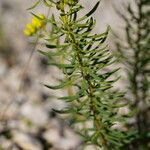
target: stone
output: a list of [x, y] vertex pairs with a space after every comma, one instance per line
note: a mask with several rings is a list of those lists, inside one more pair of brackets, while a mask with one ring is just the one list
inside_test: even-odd
[[49, 117], [48, 116], [47, 112], [45, 111], [43, 111], [45, 110], [41, 107], [33, 104], [27, 103], [23, 105], [21, 109], [21, 113], [23, 117], [25, 117], [31, 121], [32, 123], [38, 127], [42, 127], [46, 125], [48, 122]]
[[29, 134], [17, 131], [13, 132], [13, 139], [15, 142], [16, 143], [23, 149], [26, 150], [42, 150], [42, 147], [40, 143], [34, 138], [29, 135]]
[[60, 138], [59, 130], [56, 128], [50, 128], [52, 129], [48, 129], [44, 134], [43, 137], [50, 143], [54, 145], [56, 145], [59, 140], [60, 142], [61, 136]]

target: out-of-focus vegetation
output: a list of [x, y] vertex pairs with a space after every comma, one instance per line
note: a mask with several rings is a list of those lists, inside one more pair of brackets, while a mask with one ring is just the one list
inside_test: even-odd
[[128, 83], [126, 97], [127, 102], [130, 104], [129, 107], [132, 111], [135, 110], [135, 113], [133, 117], [135, 120], [135, 122], [129, 123], [127, 122], [128, 126], [133, 129], [138, 131], [138, 134], [131, 144], [130, 144], [124, 149], [139, 150], [146, 150], [150, 149], [150, 33], [149, 35], [150, 29], [150, 1], [148, 0], [135, 0], [135, 4], [136, 8], [135, 9], [129, 4], [126, 8], [126, 9], [128, 13], [126, 15], [120, 12], [119, 13], [119, 14], [125, 22], [126, 24], [125, 30], [126, 34], [126, 44], [121, 41], [117, 42], [117, 47], [120, 60], [125, 67], [125, 71], [127, 75], [127, 79]]

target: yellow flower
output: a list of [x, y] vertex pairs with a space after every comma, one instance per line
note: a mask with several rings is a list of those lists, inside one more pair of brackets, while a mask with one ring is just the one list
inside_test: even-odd
[[34, 33], [36, 32], [35, 27], [31, 24], [27, 24], [25, 30], [24, 28], [24, 33], [26, 36], [30, 36]]
[[36, 18], [35, 15], [32, 19], [31, 23], [27, 24], [25, 30], [24, 29], [24, 34], [27, 36], [31, 36], [32, 35], [38, 31], [38, 29], [42, 28], [42, 27], [44, 24], [43, 19], [45, 18], [44, 15], [40, 14], [39, 15], [38, 14]]
[[43, 25], [43, 19], [45, 18], [44, 15], [40, 14], [38, 15], [36, 16], [38, 17], [33, 17], [32, 20], [33, 27], [34, 26], [37, 28], [41, 28]]
[[42, 22], [36, 18], [32, 18], [32, 25], [37, 28], [37, 29], [42, 27]]

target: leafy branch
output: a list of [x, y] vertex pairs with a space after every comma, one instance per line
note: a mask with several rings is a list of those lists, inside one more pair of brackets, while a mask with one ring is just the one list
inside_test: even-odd
[[44, 2], [49, 4], [51, 7], [55, 8], [58, 13], [58, 17], [53, 14], [51, 18], [45, 18], [44, 20], [47, 26], [51, 27], [51, 33], [47, 32], [45, 36], [43, 34], [43, 38], [45, 41], [45, 47], [49, 49], [48, 51], [39, 51], [45, 55], [49, 58], [49, 65], [54, 66], [61, 70], [64, 76], [64, 80], [59, 80], [59, 85], [47, 85], [45, 86], [51, 89], [56, 90], [68, 89], [68, 95], [63, 97], [58, 98], [68, 103], [65, 109], [59, 110], [53, 110], [62, 114], [68, 114], [68, 118], [70, 119], [70, 124], [83, 138], [84, 144], [87, 145], [88, 144], [95, 145], [104, 149], [105, 150], [119, 150], [126, 143], [130, 142], [131, 139], [128, 137], [132, 137], [132, 133], [123, 131], [122, 127], [118, 128], [113, 127], [115, 124], [119, 124], [124, 125], [125, 118], [117, 113], [119, 109], [127, 105], [124, 101], [123, 93], [116, 91], [112, 89], [114, 83], [118, 79], [113, 79], [113, 75], [119, 69], [108, 69], [111, 65], [115, 63], [115, 59], [111, 54], [106, 44], [104, 44], [107, 38], [110, 28], [111, 27], [107, 27], [107, 29], [104, 33], [98, 34], [93, 34], [93, 29], [96, 25], [96, 21], [91, 15], [96, 11], [98, 7], [100, 2], [98, 1], [95, 5], [92, 10], [82, 17], [79, 17], [79, 13], [83, 8], [83, 6], [79, 4], [78, 0], [61, 0], [57, 1], [50, 0], [48, 1], [44, 0]]

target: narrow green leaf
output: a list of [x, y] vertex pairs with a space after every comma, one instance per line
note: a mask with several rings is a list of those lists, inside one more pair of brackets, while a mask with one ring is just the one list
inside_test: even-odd
[[34, 5], [27, 9], [27, 10], [31, 10], [35, 8], [41, 1], [42, 0], [38, 0]]
[[74, 68], [74, 66], [69, 64], [61, 64], [52, 62], [48, 62], [49, 65], [52, 65], [57, 67], [61, 69], [70, 69]]
[[78, 20], [78, 22], [79, 22], [85, 19], [94, 13], [97, 9], [100, 3], [100, 1], [98, 1], [90, 12], [89, 12], [83, 17]]
[[59, 45], [46, 44], [46, 47], [52, 49], [59, 48], [63, 48], [69, 46], [69, 44]]
[[[45, 6], [50, 7], [52, 7], [51, 3], [50, 5], [46, 0], [43, 0], [43, 1], [45, 5]], [[49, 0], [49, 1], [50, 1], [51, 0]]]
[[97, 9], [100, 3], [100, 1], [98, 1], [90, 12], [85, 15], [86, 16], [88, 17], [94, 13]]
[[71, 81], [66, 81], [68, 82], [63, 82], [60, 84], [56, 86], [47, 85], [45, 84], [46, 87], [54, 90], [61, 89], [70, 85], [71, 85]]
[[78, 111], [74, 108], [66, 108], [62, 110], [59, 110], [53, 109], [54, 112], [62, 114], [75, 113]]
[[83, 93], [81, 94], [80, 92], [75, 95], [71, 96], [59, 97], [59, 99], [64, 100], [67, 102], [71, 102], [75, 100], [77, 100], [83, 96], [84, 94]]
[[46, 44], [46, 47], [52, 49], [59, 47], [56, 45]]

